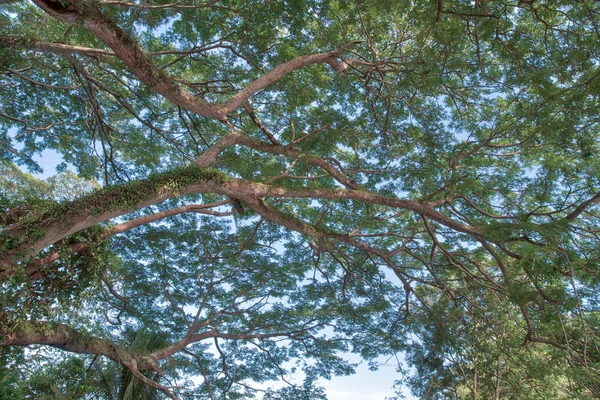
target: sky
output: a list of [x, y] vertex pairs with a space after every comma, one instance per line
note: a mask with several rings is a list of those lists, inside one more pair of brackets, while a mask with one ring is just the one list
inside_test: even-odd
[[[370, 371], [366, 363], [362, 363], [356, 370], [356, 374], [345, 377], [336, 377], [329, 381], [320, 381], [320, 384], [325, 387], [328, 400], [383, 400], [394, 395], [394, 389], [392, 388], [394, 381], [400, 378], [393, 365], [385, 366], [376, 371]], [[408, 400], [416, 400], [416, 397], [410, 396], [410, 393], [407, 389], [402, 392]]]

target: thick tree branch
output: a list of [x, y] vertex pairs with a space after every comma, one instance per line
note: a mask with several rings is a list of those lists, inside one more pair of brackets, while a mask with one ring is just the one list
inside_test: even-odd
[[596, 194], [596, 195], [580, 204], [577, 208], [566, 217], [567, 220], [572, 221], [576, 219], [579, 215], [583, 213], [586, 209], [587, 208], [593, 204], [598, 203], [600, 202], [600, 192]]
[[83, 354], [103, 355], [128, 369], [139, 379], [146, 384], [163, 392], [171, 399], [178, 400], [169, 389], [155, 381], [144, 376], [140, 371], [150, 370], [162, 374], [156, 359], [151, 356], [145, 356], [135, 353], [108, 340], [92, 336], [86, 333], [82, 333], [66, 325], [43, 321], [26, 321], [16, 325], [12, 330], [8, 330], [6, 326], [0, 326], [0, 347], [38, 345], [49, 345], [69, 352]]
[[226, 120], [226, 114], [221, 106], [208, 104], [204, 99], [198, 99], [175, 83], [169, 76], [155, 65], [132, 37], [104, 15], [97, 7], [89, 3], [84, 4], [80, 1], [74, 1], [69, 5], [65, 6], [62, 2], [55, 0], [33, 0], [37, 5], [53, 17], [70, 24], [80, 24], [96, 36], [112, 49], [115, 53], [139, 79], [152, 89], [174, 103], [200, 115], [223, 121]]
[[[35, 256], [46, 247], [58, 242], [68, 236], [97, 224], [128, 213], [184, 194], [215, 193], [250, 202], [255, 199], [272, 197], [285, 198], [308, 198], [328, 200], [350, 200], [408, 210], [427, 217], [454, 230], [480, 238], [484, 237], [481, 232], [475, 228], [456, 221], [432, 208], [428, 203], [394, 198], [367, 191], [337, 189], [285, 188], [239, 179], [235, 179], [214, 173], [205, 176], [197, 183], [181, 188], [169, 188], [166, 184], [155, 194], [150, 193], [146, 198], [134, 204], [127, 204], [121, 207], [114, 206], [108, 210], [98, 210], [91, 208], [90, 202], [93, 197], [89, 196], [68, 203], [71, 214], [67, 220], [48, 220], [41, 216], [38, 226], [45, 228], [45, 234], [42, 239], [20, 245], [4, 254], [0, 260], [0, 277], [12, 276], [19, 268], [15, 263], [19, 258], [19, 253], [25, 254], [25, 258]], [[24, 226], [16, 224], [2, 231], [2, 240], [15, 240], [27, 233]], [[111, 190], [118, 191], [118, 187]], [[60, 207], [67, 207], [66, 203]]]
[[409, 210], [428, 217], [440, 223], [457, 231], [478, 237], [482, 237], [481, 232], [475, 228], [453, 220], [449, 217], [441, 213], [434, 210], [428, 203], [411, 200], [403, 200], [390, 197], [367, 191], [336, 189], [315, 189], [305, 188], [291, 189], [283, 188], [242, 180], [234, 180], [223, 185], [219, 190], [234, 195], [243, 200], [248, 200], [253, 197], [256, 198], [277, 197], [290, 198], [308, 198], [328, 200], [352, 200], [367, 203], [385, 205], [394, 208]]
[[160, 371], [156, 360], [151, 357], [138, 355], [108, 340], [92, 336], [86, 333], [82, 333], [66, 325], [43, 321], [27, 321], [16, 325], [14, 329], [8, 330], [6, 326], [0, 327], [0, 347], [12, 346], [47, 345], [71, 352], [82, 354], [100, 354], [130, 369]]
[[346, 176], [333, 165], [322, 158], [312, 155], [303, 153], [301, 149], [293, 147], [276, 144], [268, 144], [252, 138], [236, 131], [234, 131], [221, 138], [195, 161], [196, 164], [203, 167], [208, 167], [214, 163], [221, 152], [227, 148], [235, 144], [242, 145], [253, 149], [271, 154], [283, 155], [291, 157], [300, 158], [309, 164], [319, 167], [326, 171], [337, 181], [349, 189], [359, 190], [360, 186]]
[[196, 165], [206, 168], [211, 166], [216, 160], [222, 151], [238, 142], [240, 134], [236, 132], [232, 132], [217, 140], [217, 142], [204, 152], [195, 162]]
[[251, 83], [239, 92], [224, 104], [225, 110], [229, 113], [234, 110], [245, 105], [250, 97], [259, 91], [267, 87], [292, 72], [308, 65], [321, 64], [328, 63], [337, 71], [341, 64], [336, 60], [343, 51], [355, 44], [360, 43], [360, 41], [352, 41], [342, 46], [338, 49], [332, 52], [323, 53], [301, 56], [295, 58], [276, 67], [272, 70], [266, 73]]

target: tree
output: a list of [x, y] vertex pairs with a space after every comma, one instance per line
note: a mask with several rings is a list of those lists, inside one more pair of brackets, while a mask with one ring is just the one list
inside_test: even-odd
[[[341, 354], [352, 351], [367, 360], [404, 353], [414, 372], [399, 367], [415, 393], [426, 398], [556, 398], [600, 396], [598, 290], [600, 174], [598, 102], [600, 95], [599, 3], [591, 1], [442, 1], [347, 2], [307, 0], [278, 1], [134, 2], [115, 0], [36, 0], [0, 6], [1, 148], [5, 171], [20, 180], [0, 180], [3, 187], [0, 239], [0, 346], [11, 352], [24, 346], [43, 355], [27, 367], [13, 358], [1, 371], [10, 383], [19, 373], [32, 379], [56, 375], [45, 364], [48, 356], [82, 372], [81, 382], [109, 371], [124, 371], [108, 391], [91, 387], [85, 396], [113, 396], [115, 386], [138, 381], [170, 398], [248, 398], [261, 392], [256, 383], [287, 380], [289, 371], [303, 370], [304, 384], [266, 393], [267, 398], [324, 396], [316, 378], [353, 372]], [[32, 157], [43, 149], [54, 149], [63, 158], [54, 186], [20, 172], [12, 163], [39, 170]], [[78, 172], [63, 174], [71, 164]]]

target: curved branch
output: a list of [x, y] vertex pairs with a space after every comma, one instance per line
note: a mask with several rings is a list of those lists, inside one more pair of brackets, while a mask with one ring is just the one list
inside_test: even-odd
[[57, 54], [77, 54], [94, 57], [101, 56], [117, 56], [114, 52], [110, 50], [71, 45], [41, 41], [36, 39], [27, 39], [27, 40], [14, 36], [2, 36], [0, 39], [0, 45], [9, 48], [22, 48], [35, 51], [46, 52]]
[[143, 356], [135, 353], [108, 340], [92, 336], [78, 331], [66, 325], [44, 321], [28, 321], [17, 324], [13, 330], [7, 330], [6, 326], [0, 327], [0, 347], [38, 345], [47, 345], [74, 353], [85, 354], [103, 355], [128, 369], [141, 381], [165, 393], [169, 398], [177, 400], [176, 396], [166, 387], [151, 379], [144, 376], [140, 371], [150, 370], [162, 374], [156, 359], [151, 356]]
[[[155, 65], [132, 37], [108, 18], [95, 5], [76, 0], [65, 6], [59, 0], [34, 0], [35, 4], [52, 16], [61, 21], [71, 24], [80, 24], [110, 47], [115, 53], [139, 79], [152, 89], [174, 103], [200, 115], [223, 121], [227, 119], [226, 114], [220, 105], [211, 105], [203, 99], [196, 98], [178, 85], [164, 72]], [[80, 10], [85, 8], [85, 12]]]
[[149, 355], [152, 359], [161, 360], [169, 357], [176, 353], [181, 351], [188, 345], [210, 338], [218, 338], [234, 340], [241, 340], [264, 339], [278, 337], [287, 337], [299, 333], [295, 331], [291, 332], [255, 333], [228, 333], [220, 332], [215, 329], [214, 329], [197, 334], [188, 334], [180, 340], [168, 346], [154, 352]]
[[245, 105], [250, 97], [259, 91], [269, 86], [290, 73], [307, 65], [322, 64], [326, 63], [331, 65], [338, 72], [341, 64], [337, 61], [337, 57], [345, 50], [353, 45], [361, 42], [359, 41], [352, 41], [331, 52], [307, 55], [297, 57], [276, 67], [272, 70], [266, 73], [251, 83], [239, 92], [223, 105], [227, 113]]
[[[102, 241], [107, 239], [111, 236], [128, 231], [134, 228], [173, 216], [189, 212], [195, 212], [209, 215], [224, 216], [233, 215], [233, 212], [219, 212], [208, 210], [211, 208], [229, 204], [231, 201], [223, 201], [219, 202], [206, 204], [192, 204], [152, 214], [134, 219], [114, 226], [107, 229], [98, 236], [96, 242]], [[65, 256], [64, 252], [57, 251], [35, 260], [27, 267], [26, 274], [30, 279], [41, 278], [44, 274], [40, 268], [57, 260]], [[78, 242], [79, 243], [71, 243], [67, 245], [70, 254], [88, 250], [91, 244]]]
[[596, 195], [581, 204], [572, 212], [565, 218], [570, 221], [571, 221], [575, 220], [578, 216], [584, 212], [586, 208], [587, 208], [593, 204], [598, 203], [600, 202], [600, 193], [599, 191]]
[[194, 164], [204, 167], [208, 167], [214, 163], [221, 152], [227, 148], [235, 144], [242, 145], [253, 149], [271, 154], [283, 155], [302, 159], [309, 164], [320, 167], [331, 175], [337, 181], [349, 189], [359, 190], [360, 186], [340, 172], [334, 165], [319, 157], [312, 155], [302, 153], [301, 149], [288, 146], [283, 146], [279, 144], [268, 144], [235, 131], [234, 131], [222, 137], [196, 160]]
[[62, 324], [43, 321], [27, 321], [19, 324], [12, 330], [8, 330], [6, 326], [0, 327], [0, 347], [12, 346], [47, 345], [71, 352], [82, 354], [100, 354], [130, 369], [160, 371], [156, 360], [151, 357], [142, 356], [118, 345], [109, 340], [96, 337], [78, 331], [66, 325]]
[[[114, 51], [105, 49], [42, 41], [37, 39], [25, 39], [15, 36], [0, 36], [0, 45], [9, 48], [18, 48], [61, 55], [62, 54], [77, 54], [92, 57], [107, 56], [116, 57], [117, 55]], [[200, 53], [217, 48], [229, 48], [231, 47], [219, 44], [210, 44], [202, 47], [198, 47], [187, 50], [164, 50], [149, 52], [145, 53], [150, 56], [177, 55], [190, 55]]]
[[[211, 193], [219, 194], [249, 202], [254, 202], [260, 198], [274, 197], [285, 198], [308, 198], [328, 200], [350, 200], [381, 205], [408, 210], [427, 217], [457, 231], [479, 238], [483, 238], [482, 232], [476, 228], [459, 222], [435, 210], [426, 202], [398, 199], [367, 191], [338, 189], [286, 188], [239, 179], [230, 178], [223, 174], [194, 166], [202, 172], [195, 182], [181, 188], [169, 186], [170, 178], [161, 184], [161, 178], [156, 178], [153, 184], [158, 187], [154, 192], [146, 193], [144, 198], [122, 206], [104, 205], [107, 209], [95, 209], [99, 206], [94, 202], [101, 194], [95, 194], [81, 198], [71, 202], [60, 204], [61, 209], [69, 209], [68, 215], [62, 216], [67, 220], [57, 220], [49, 218], [50, 213], [38, 217], [38, 221], [29, 223], [45, 228], [45, 235], [40, 239], [19, 244], [0, 258], [0, 277], [12, 276], [20, 268], [13, 264], [20, 259], [35, 256], [45, 248], [63, 239], [68, 236], [97, 224], [160, 202], [186, 194]], [[16, 241], [26, 233], [26, 227], [16, 224], [1, 232], [1, 239], [5, 241]], [[106, 196], [117, 196], [121, 187], [113, 187], [102, 192]], [[139, 185], [150, 184], [142, 181]]]

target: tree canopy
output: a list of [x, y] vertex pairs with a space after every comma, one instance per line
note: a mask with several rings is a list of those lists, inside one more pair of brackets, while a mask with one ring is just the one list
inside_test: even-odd
[[[600, 222], [600, 3], [593, 0], [406, 0], [384, 1], [292, 0], [32, 0], [0, 5], [0, 395], [23, 398], [326, 399], [317, 379], [353, 373], [343, 354], [354, 353], [375, 365], [380, 357], [407, 360], [398, 364], [398, 380], [421, 398], [600, 398], [599, 300]], [[41, 172], [34, 155], [49, 149], [61, 155], [57, 175], [44, 182], [23, 171]], [[293, 372], [305, 381], [267, 390], [272, 382], [287, 382]]]

